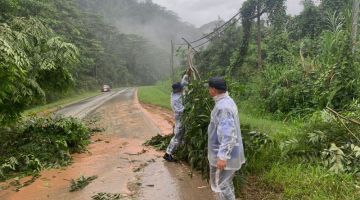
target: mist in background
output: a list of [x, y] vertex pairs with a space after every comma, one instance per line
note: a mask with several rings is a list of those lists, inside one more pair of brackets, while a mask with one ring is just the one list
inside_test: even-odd
[[[229, 0], [225, 1], [215, 0], [130, 0], [79, 0], [81, 8], [90, 13], [94, 13], [101, 16], [105, 22], [114, 27], [122, 34], [134, 34], [143, 37], [148, 46], [153, 46], [154, 51], [151, 56], [159, 63], [156, 69], [161, 75], [167, 75], [171, 72], [170, 65], [170, 56], [171, 48], [170, 41], [173, 40], [175, 44], [179, 44], [184, 43], [182, 37], [192, 41], [208, 33], [238, 12], [245, 0]], [[299, 14], [302, 10], [301, 0], [287, 0], [288, 13], [292, 15]]]
[[178, 43], [182, 42], [181, 37], [187, 38], [191, 40], [201, 36], [203, 33], [192, 24], [181, 21], [177, 14], [172, 11], [168, 10], [163, 7], [149, 1], [123, 0], [120, 1], [116, 0], [109, 0], [103, 1], [97, 0], [99, 1], [82, 1], [82, 7], [90, 12], [95, 12], [103, 16], [106, 22], [114, 26], [122, 33], [139, 35], [153, 42], [157, 46], [165, 50], [170, 49], [170, 40], [177, 40], [174, 42]]
[[[218, 19], [219, 17], [225, 20], [229, 19], [240, 9], [242, 5], [245, 0], [225, 0], [227, 1], [219, 0], [153, 0], [153, 2], [165, 7], [168, 9], [178, 13], [181, 19], [187, 22], [189, 22], [199, 27], [205, 24]], [[300, 13], [303, 9], [303, 7], [300, 0], [287, 0], [287, 6], [288, 14], [292, 15], [296, 15]]]

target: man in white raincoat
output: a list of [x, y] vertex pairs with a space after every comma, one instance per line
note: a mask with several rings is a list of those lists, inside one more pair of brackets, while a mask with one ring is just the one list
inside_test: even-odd
[[181, 120], [184, 109], [184, 107], [182, 101], [183, 85], [180, 83], [176, 83], [172, 85], [172, 87], [173, 91], [171, 95], [171, 106], [174, 113], [175, 120], [174, 135], [170, 142], [170, 143], [163, 158], [168, 161], [174, 161], [173, 154], [180, 144], [184, 134], [184, 130], [182, 126]]
[[210, 181], [212, 190], [216, 192], [218, 200], [235, 200], [235, 195], [233, 181], [236, 171], [240, 169], [245, 160], [243, 145], [241, 134], [239, 116], [237, 107], [233, 100], [229, 95], [227, 91], [227, 86], [225, 80], [219, 77], [209, 78], [209, 93], [213, 98], [215, 102], [215, 106], [212, 111], [210, 123], [208, 127], [208, 156], [210, 167]]

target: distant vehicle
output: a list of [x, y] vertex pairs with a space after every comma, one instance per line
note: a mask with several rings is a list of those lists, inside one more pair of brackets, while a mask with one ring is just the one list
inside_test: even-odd
[[110, 92], [111, 90], [111, 86], [107, 85], [103, 85], [101, 91], [104, 92]]

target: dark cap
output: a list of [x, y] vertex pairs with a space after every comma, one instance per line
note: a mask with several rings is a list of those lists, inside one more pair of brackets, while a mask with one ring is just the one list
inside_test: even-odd
[[172, 85], [173, 92], [178, 92], [182, 90], [183, 89], [183, 85], [179, 82], [175, 83]]
[[208, 86], [212, 88], [214, 88], [218, 90], [227, 91], [227, 85], [225, 80], [223, 79], [225, 78], [219, 77], [213, 77], [209, 79]]

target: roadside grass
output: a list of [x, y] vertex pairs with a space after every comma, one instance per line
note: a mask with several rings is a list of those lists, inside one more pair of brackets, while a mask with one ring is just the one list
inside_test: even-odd
[[[270, 147], [265, 149], [254, 158], [247, 158], [246, 170], [251, 174], [257, 176], [261, 182], [274, 191], [283, 194], [284, 199], [289, 200], [338, 200], [343, 199], [352, 200], [359, 199], [360, 193], [360, 183], [354, 175], [348, 174], [333, 174], [320, 163], [303, 164], [307, 161], [299, 159], [286, 159], [282, 158], [279, 148]], [[252, 110], [246, 110], [246, 106], [241, 109], [239, 105], [240, 111], [240, 119], [242, 125], [248, 125], [254, 130], [267, 134], [275, 141], [279, 143], [284, 141], [298, 134], [304, 134], [304, 124], [300, 121], [284, 122], [272, 119], [267, 116], [256, 113]], [[165, 90], [164, 83], [153, 86], [148, 86], [139, 88], [139, 100], [143, 102], [167, 108], [170, 108], [169, 102], [170, 100], [170, 90]]]
[[254, 130], [265, 133], [269, 134], [272, 139], [277, 140], [282, 140], [286, 138], [288, 138], [301, 132], [302, 124], [300, 123], [291, 123], [278, 121], [271, 119], [265, 118], [267, 117], [262, 118], [257, 116], [255, 116], [246, 112], [242, 112], [241, 110], [239, 111], [241, 124], [247, 124], [251, 126]]
[[[331, 172], [323, 165], [321, 161], [317, 161], [309, 163], [306, 159], [296, 158], [286, 158], [282, 157], [281, 150], [277, 147], [273, 146], [269, 146], [251, 158], [247, 157], [246, 170], [252, 175], [256, 175], [262, 183], [277, 193], [282, 193], [283, 199], [290, 200], [343, 200], [341, 199], [351, 200], [360, 199], [360, 179], [353, 174], [340, 173], [336, 174]], [[250, 125], [251, 129], [269, 134], [270, 138], [279, 144], [293, 137], [298, 134], [304, 134], [305, 131], [303, 122], [285, 122], [263, 118], [259, 116], [246, 113], [240, 113], [241, 124], [246, 125]]]
[[265, 183], [276, 191], [282, 191], [285, 199], [298, 200], [338, 200], [342, 199], [351, 200], [359, 199], [360, 192], [358, 183], [351, 174], [335, 174], [330, 172], [322, 166], [318, 165], [317, 166], [302, 164], [298, 164], [290, 162], [285, 164], [274, 164], [274, 166], [262, 176], [262, 179]]
[[36, 106], [32, 108], [30, 108], [23, 113], [23, 116], [36, 115], [34, 114], [41, 113], [49, 113], [53, 111], [55, 111], [73, 103], [92, 97], [102, 94], [101, 93], [100, 91], [92, 91], [90, 92], [86, 92], [79, 94], [72, 95], [70, 96], [51, 103], [43, 105]]
[[164, 108], [171, 109], [170, 102], [171, 89], [171, 85], [170, 81], [165, 81], [167, 82], [162, 82], [156, 85], [152, 86], [143, 86], [138, 88], [138, 97], [140, 101], [144, 103], [156, 105]]
[[[343, 200], [341, 199], [352, 200], [359, 199], [360, 191], [360, 181], [355, 175], [342, 173], [336, 174], [329, 171], [320, 161], [308, 163], [306, 160], [299, 158], [284, 158], [281, 154], [281, 150], [277, 147], [271, 146], [264, 149], [252, 158], [247, 157], [246, 170], [252, 175], [256, 175], [263, 184], [270, 188], [275, 192], [282, 194], [283, 199], [290, 200]], [[241, 113], [241, 123], [250, 125], [251, 129], [269, 134], [270, 138], [279, 144], [293, 137], [298, 134], [304, 134], [305, 131], [303, 122], [285, 122], [263, 118], [259, 116], [246, 113]]]

